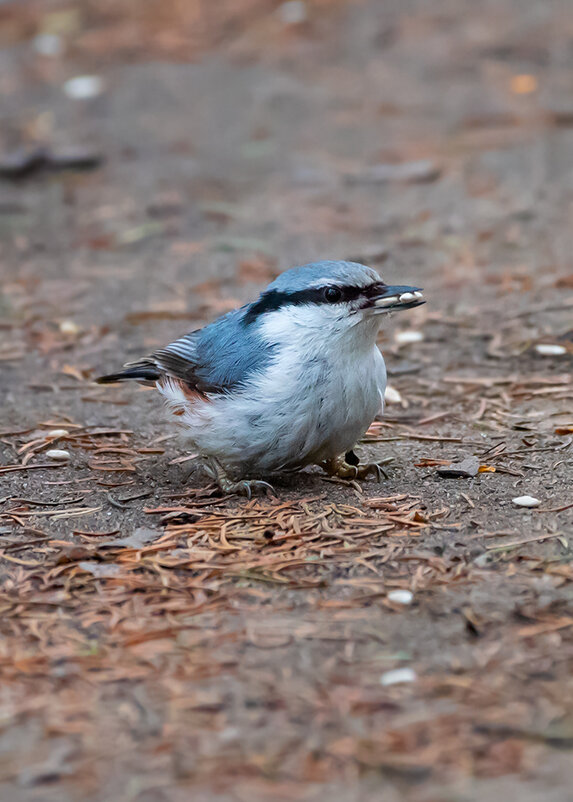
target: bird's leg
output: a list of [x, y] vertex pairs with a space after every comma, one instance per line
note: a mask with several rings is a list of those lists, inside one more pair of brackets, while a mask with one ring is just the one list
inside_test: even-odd
[[215, 457], [207, 457], [204, 461], [204, 468], [206, 472], [217, 484], [224, 493], [231, 494], [245, 495], [250, 499], [253, 491], [262, 490], [266, 493], [275, 494], [274, 488], [268, 483], [262, 480], [253, 479], [235, 480], [229, 477], [221, 463]]
[[369, 474], [374, 474], [378, 482], [387, 477], [380, 464], [376, 463], [366, 463], [360, 464], [359, 459], [352, 449], [343, 456], [340, 456], [323, 461], [320, 464], [324, 471], [330, 475], [345, 479], [365, 479]]

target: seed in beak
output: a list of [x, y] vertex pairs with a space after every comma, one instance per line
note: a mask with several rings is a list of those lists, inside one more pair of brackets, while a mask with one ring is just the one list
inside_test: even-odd
[[416, 291], [412, 294], [417, 298], [421, 298], [423, 297], [423, 293], [419, 291]]
[[390, 297], [382, 298], [375, 300], [375, 307], [384, 307], [394, 305], [398, 300], [398, 296], [392, 296]]
[[415, 294], [413, 293], [407, 292], [402, 294], [401, 294], [399, 298], [400, 302], [405, 303], [410, 302], [415, 300]]

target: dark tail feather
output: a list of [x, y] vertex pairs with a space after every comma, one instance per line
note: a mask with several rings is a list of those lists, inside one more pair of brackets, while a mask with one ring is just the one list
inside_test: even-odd
[[129, 367], [117, 373], [101, 376], [94, 381], [99, 384], [108, 384], [132, 380], [138, 381], [144, 383], [154, 384], [162, 375], [161, 371], [156, 367], [150, 364]]

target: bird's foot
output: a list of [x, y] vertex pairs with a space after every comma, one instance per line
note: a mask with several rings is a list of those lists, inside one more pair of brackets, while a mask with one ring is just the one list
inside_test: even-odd
[[217, 482], [222, 491], [228, 494], [244, 495], [249, 499], [252, 497], [253, 491], [261, 491], [268, 495], [276, 495], [274, 488], [271, 484], [263, 480], [249, 479], [234, 481], [227, 477]]
[[387, 476], [381, 465], [375, 462], [371, 463], [360, 463], [358, 457], [353, 451], [348, 451], [344, 457], [340, 456], [321, 462], [320, 465], [329, 475], [345, 479], [365, 479], [372, 473], [378, 482], [382, 482], [382, 477], [387, 478]]
[[262, 491], [269, 495], [275, 495], [275, 491], [272, 485], [265, 481], [256, 479], [251, 479], [235, 480], [228, 476], [225, 470], [219, 461], [212, 457], [206, 460], [204, 464], [204, 468], [207, 473], [217, 484], [222, 491], [227, 494], [233, 494], [244, 495], [249, 499], [252, 497], [253, 491]]

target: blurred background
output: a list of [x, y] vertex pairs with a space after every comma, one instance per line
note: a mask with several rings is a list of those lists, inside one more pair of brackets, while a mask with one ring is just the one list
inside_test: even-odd
[[[375, 800], [413, 799], [417, 802], [511, 798], [562, 802], [570, 797], [572, 736], [570, 570], [573, 312], [573, 5], [552, 0], [0, 0], [0, 305], [1, 503], [84, 498], [83, 541], [70, 521], [37, 518], [33, 535], [47, 552], [3, 551], [3, 669], [7, 672], [0, 795], [11, 802], [75, 799], [153, 802], [196, 800]], [[104, 577], [103, 567], [80, 570], [67, 540], [91, 546], [102, 532], [129, 534], [141, 524], [157, 539], [145, 508], [165, 506], [165, 490], [181, 493], [180, 452], [151, 392], [95, 387], [89, 381], [251, 299], [282, 269], [317, 259], [352, 259], [378, 268], [387, 282], [424, 286], [427, 305], [389, 320], [379, 336], [391, 376], [387, 416], [370, 437], [375, 456], [393, 455], [396, 468], [382, 489], [368, 485], [365, 493], [418, 501], [418, 526], [436, 512], [431, 538], [402, 537], [343, 569], [320, 553], [320, 592], [249, 581], [203, 590], [178, 584], [170, 563], [144, 574], [155, 608]], [[331, 624], [365, 583], [392, 576], [399, 587], [423, 587], [427, 594], [413, 612], [359, 600], [333, 636]], [[182, 587], [201, 605], [216, 596], [220, 607], [203, 640], [175, 643]], [[355, 494], [305, 475], [281, 490], [281, 499], [318, 498], [358, 504]], [[477, 453], [486, 472], [472, 486], [448, 484], [428, 470]], [[379, 684], [382, 670], [413, 666], [423, 682], [389, 689]], [[147, 498], [123, 509], [105, 500], [123, 482]], [[526, 545], [526, 557], [503, 558], [493, 534]], [[516, 510], [510, 499], [526, 493], [537, 497], [544, 515]], [[41, 469], [53, 442], [69, 450], [57, 469]], [[90, 612], [104, 585], [117, 600]], [[247, 587], [249, 608], [240, 608], [237, 593]], [[349, 575], [357, 584], [340, 588], [335, 582]], [[496, 548], [495, 571], [483, 555]], [[480, 729], [472, 725], [477, 714], [490, 718]], [[160, 624], [167, 636], [144, 634]], [[30, 521], [13, 513], [10, 525]]]
[[[1, 81], [0, 220], [7, 305], [38, 302], [61, 318], [93, 330], [96, 351], [85, 355], [82, 369], [97, 368], [170, 338], [179, 324], [161, 325], [161, 319], [206, 320], [249, 298], [278, 271], [319, 258], [353, 258], [383, 270], [387, 279], [426, 285], [433, 302], [397, 325], [418, 324], [442, 310], [472, 316], [480, 293], [480, 319], [495, 312], [494, 298], [510, 293], [512, 304], [550, 288], [570, 269], [573, 97], [571, 77], [573, 18], [565, 4], [501, 0], [471, 2], [304, 0], [280, 3], [263, 0], [147, 0], [143, 2], [3, 2], [0, 6]], [[37, 322], [33, 334], [40, 341], [57, 333]], [[125, 322], [121, 343], [115, 338], [120, 321]], [[115, 334], [101, 328], [113, 322]]]

